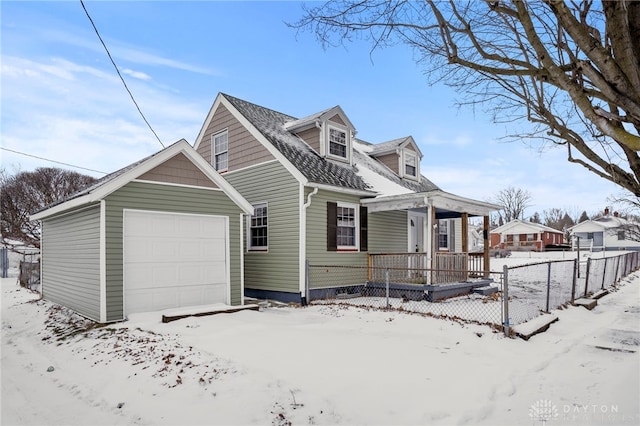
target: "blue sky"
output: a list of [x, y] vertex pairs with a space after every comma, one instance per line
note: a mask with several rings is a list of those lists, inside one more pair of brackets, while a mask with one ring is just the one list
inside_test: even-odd
[[[284, 24], [299, 19], [303, 11], [299, 2], [84, 2], [145, 117], [166, 146], [182, 138], [193, 143], [217, 93], [223, 92], [300, 118], [339, 104], [355, 126], [361, 139], [374, 143], [412, 135], [423, 151], [422, 173], [447, 192], [486, 201], [508, 186], [529, 190], [533, 199], [526, 215], [552, 208], [566, 209], [571, 214], [600, 212], [607, 203], [607, 196], [621, 194], [617, 187], [566, 160], [566, 151], [560, 148], [541, 153], [517, 142], [506, 143], [499, 139], [515, 130], [494, 123], [482, 111], [454, 107], [456, 94], [444, 86], [428, 86], [408, 47], [399, 46], [371, 53], [368, 43], [355, 43], [325, 50], [310, 33], [298, 33]], [[1, 116], [2, 147], [89, 169], [77, 171], [99, 177], [127, 165], [161, 149], [159, 142], [143, 121], [116, 74], [79, 1], [51, 2], [25, 2], [1, 1]], [[69, 167], [1, 150], [2, 167], [11, 173], [43, 166]]]

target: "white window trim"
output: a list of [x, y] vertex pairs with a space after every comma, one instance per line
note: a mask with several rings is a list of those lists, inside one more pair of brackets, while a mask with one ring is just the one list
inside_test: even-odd
[[[229, 161], [229, 142], [228, 129], [224, 130], [216, 133], [211, 136], [211, 163], [213, 167], [216, 171], [221, 172], [228, 171]], [[216, 169], [216, 155], [221, 153], [216, 153], [215, 148], [215, 139], [225, 133], [227, 137], [227, 151], [226, 149], [227, 157], [227, 166], [222, 169]]]
[[[449, 232], [450, 228], [448, 219], [438, 219], [438, 235], [437, 240], [438, 250], [449, 250], [450, 244], [450, 234]], [[442, 246], [440, 243], [440, 235], [446, 235], [446, 246]]]
[[[355, 245], [349, 246], [341, 245], [337, 244], [338, 238], [337, 234], [336, 237], [337, 251], [359, 251], [360, 247], [360, 209], [358, 204], [339, 202], [337, 202], [337, 208], [352, 208], [354, 211], [354, 228], [355, 226], [354, 235], [354, 241]], [[337, 223], [336, 232], [339, 227]]]
[[267, 246], [256, 246], [252, 245], [251, 230], [251, 222], [253, 215], [247, 215], [247, 251], [256, 252], [264, 252], [268, 251], [269, 231], [269, 209], [268, 202], [258, 202], [251, 205], [255, 208], [263, 206], [266, 206], [267, 210]]
[[[336, 159], [336, 160], [344, 162], [351, 162], [351, 133], [348, 128], [342, 126], [331, 124], [327, 124], [326, 140], [325, 144], [326, 148], [326, 154], [328, 158]], [[342, 157], [331, 153], [331, 128], [341, 132], [345, 132], [345, 144], [346, 156]]]
[[[417, 180], [420, 175], [420, 164], [419, 159], [417, 154], [407, 150], [403, 150], [403, 154], [401, 160], [402, 162], [400, 170], [402, 171], [402, 176], [408, 179]], [[407, 158], [413, 158], [415, 162], [415, 176], [406, 173]]]

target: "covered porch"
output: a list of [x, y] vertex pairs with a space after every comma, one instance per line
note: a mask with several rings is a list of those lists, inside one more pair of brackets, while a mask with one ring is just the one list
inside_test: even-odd
[[[489, 281], [490, 268], [489, 241], [489, 214], [500, 209], [500, 206], [451, 194], [441, 190], [385, 196], [361, 200], [362, 205], [366, 206], [370, 214], [388, 211], [407, 211], [408, 246], [405, 253], [369, 253], [368, 283], [384, 283], [388, 273], [391, 284], [397, 288], [409, 286], [413, 288], [422, 287], [427, 291], [444, 290], [444, 286], [453, 286], [465, 287], [469, 291], [476, 287], [486, 286]], [[475, 233], [469, 228], [469, 218], [482, 217], [482, 231], [476, 234], [481, 241], [470, 241]]]

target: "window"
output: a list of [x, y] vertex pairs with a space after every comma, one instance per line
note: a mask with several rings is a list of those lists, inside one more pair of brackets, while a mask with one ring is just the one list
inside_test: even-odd
[[337, 242], [338, 248], [343, 247], [352, 248], [356, 248], [356, 208], [343, 206], [338, 205], [337, 210]]
[[224, 171], [228, 169], [228, 133], [225, 129], [225, 131], [212, 136], [212, 164], [216, 171]]
[[405, 173], [404, 171], [405, 176], [413, 177], [417, 177], [417, 157], [414, 155], [410, 153], [405, 152], [404, 154], [405, 166]]
[[526, 241], [530, 242], [535, 241], [536, 241], [536, 238], [537, 234], [526, 234]]
[[338, 128], [329, 127], [329, 154], [335, 156], [347, 159], [347, 135], [345, 131], [337, 129]]
[[438, 248], [441, 250], [448, 250], [448, 220], [438, 220]]
[[367, 208], [359, 206], [355, 204], [327, 202], [327, 251], [364, 251], [368, 250], [367, 234]]
[[617, 239], [620, 240], [625, 240], [625, 231], [623, 230], [618, 230], [617, 233]]
[[254, 205], [254, 215], [250, 216], [250, 221], [248, 237], [248, 246], [249, 250], [268, 250], [268, 233], [267, 220], [268, 214], [267, 203], [262, 203]]

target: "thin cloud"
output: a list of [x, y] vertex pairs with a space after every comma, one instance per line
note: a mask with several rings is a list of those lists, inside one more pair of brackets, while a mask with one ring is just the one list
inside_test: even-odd
[[[145, 51], [138, 47], [132, 46], [106, 36], [105, 43], [116, 60], [123, 60], [131, 63], [154, 66], [160, 66], [207, 75], [218, 76], [222, 74], [220, 71], [207, 68], [168, 58]], [[82, 37], [77, 36], [69, 32], [57, 30], [46, 30], [44, 36], [51, 41], [56, 41], [77, 47], [79, 47], [102, 53], [104, 49], [94, 34], [85, 33]]]
[[122, 70], [122, 73], [130, 76], [134, 78], [146, 81], [148, 81], [152, 79], [149, 75], [143, 72], [136, 71], [126, 68]]

